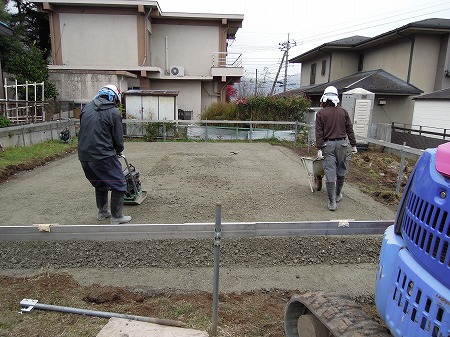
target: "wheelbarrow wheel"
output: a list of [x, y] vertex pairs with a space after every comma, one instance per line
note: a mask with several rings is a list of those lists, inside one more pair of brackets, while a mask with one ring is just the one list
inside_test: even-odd
[[316, 191], [321, 191], [322, 187], [322, 176], [315, 176], [314, 181], [314, 186]]

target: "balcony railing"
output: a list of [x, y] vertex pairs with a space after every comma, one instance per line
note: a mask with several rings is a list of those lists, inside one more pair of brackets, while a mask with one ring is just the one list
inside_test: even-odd
[[218, 52], [214, 52], [216, 53], [213, 53], [212, 66], [213, 67], [234, 68], [237, 68], [242, 67], [242, 54], [240, 53]]

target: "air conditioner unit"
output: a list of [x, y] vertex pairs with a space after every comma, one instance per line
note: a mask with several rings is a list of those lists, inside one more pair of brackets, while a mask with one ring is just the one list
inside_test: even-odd
[[182, 66], [172, 66], [170, 69], [170, 75], [175, 76], [184, 76], [184, 67]]

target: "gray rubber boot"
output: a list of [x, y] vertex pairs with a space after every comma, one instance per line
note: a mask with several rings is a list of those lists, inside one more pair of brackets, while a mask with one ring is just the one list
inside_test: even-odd
[[116, 191], [113, 190], [111, 194], [111, 211], [112, 215], [111, 220], [111, 224], [120, 224], [129, 222], [132, 219], [131, 216], [124, 216], [122, 213], [123, 203], [124, 193]]
[[328, 197], [329, 198], [328, 209], [331, 211], [335, 211], [337, 207], [336, 204], [336, 186], [335, 182], [326, 182], [326, 185]]
[[99, 211], [97, 216], [97, 220], [101, 221], [107, 218], [111, 217], [111, 213], [108, 209], [108, 190], [104, 191], [96, 189], [95, 190], [96, 200], [96, 204]]
[[343, 197], [342, 190], [344, 184], [345, 178], [346, 177], [337, 176], [336, 187], [336, 202], [340, 202], [341, 201]]

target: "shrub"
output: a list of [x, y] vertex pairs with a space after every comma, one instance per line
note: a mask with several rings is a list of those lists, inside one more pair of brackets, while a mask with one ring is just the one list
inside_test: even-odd
[[201, 118], [212, 120], [225, 120], [280, 121], [295, 121], [304, 122], [305, 114], [311, 104], [309, 99], [303, 96], [280, 97], [268, 96], [254, 96], [246, 99], [240, 99], [234, 102], [226, 103], [222, 102], [214, 103], [202, 113]]
[[170, 134], [174, 133], [175, 123], [169, 123], [158, 122], [154, 123], [149, 123], [146, 127], [146, 135], [144, 136], [144, 140], [149, 141], [154, 141], [158, 139], [159, 138], [163, 138], [164, 136], [164, 132], [165, 130], [166, 134]]
[[0, 128], [6, 127], [10, 126], [11, 123], [9, 119], [3, 116], [0, 116]]
[[201, 118], [207, 120], [240, 120], [237, 118], [237, 112], [238, 108], [237, 108], [236, 104], [232, 103], [221, 102], [217, 102], [208, 107], [201, 115]]

